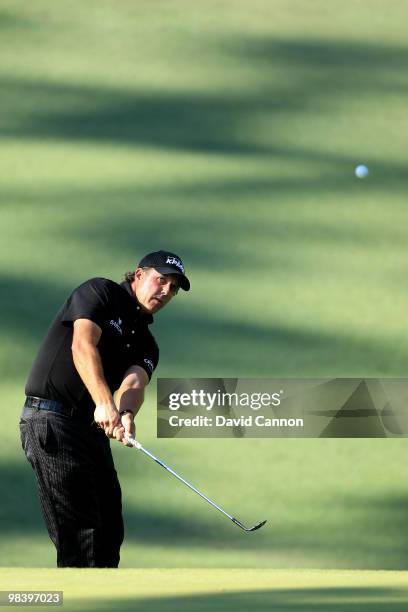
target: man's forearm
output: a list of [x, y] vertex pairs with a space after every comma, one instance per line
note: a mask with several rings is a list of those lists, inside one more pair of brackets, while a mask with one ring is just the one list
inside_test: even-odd
[[117, 392], [115, 399], [120, 413], [122, 410], [129, 410], [135, 415], [137, 414], [144, 401], [144, 390], [149, 381], [148, 377], [144, 369], [139, 366], [134, 365], [127, 371], [120, 387]]
[[116, 398], [116, 402], [118, 407], [119, 412], [126, 410], [130, 410], [135, 416], [141, 408], [144, 400], [144, 388], [131, 388], [133, 387], [123, 388], [121, 387], [118, 391]]
[[74, 364], [80, 376], [96, 405], [104, 404], [110, 405], [114, 404], [111, 392], [105, 379], [101, 358], [98, 349], [90, 343], [86, 342], [77, 347], [73, 347], [72, 351]]

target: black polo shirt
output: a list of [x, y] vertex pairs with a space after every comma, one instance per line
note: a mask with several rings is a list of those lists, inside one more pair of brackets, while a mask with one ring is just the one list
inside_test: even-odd
[[104, 278], [93, 278], [80, 285], [65, 302], [51, 324], [34, 362], [25, 389], [27, 395], [60, 401], [65, 405], [75, 408], [83, 416], [92, 420], [95, 406], [93, 401], [74, 365], [72, 355], [73, 321], [83, 318], [94, 322], [103, 330], [97, 347], [100, 352], [105, 379], [112, 393], [118, 389], [128, 368], [134, 365], [142, 366], [150, 378], [158, 363], [159, 349], [148, 327], [153, 321], [153, 317], [142, 310], [133, 293], [129, 282], [124, 281], [121, 285]]

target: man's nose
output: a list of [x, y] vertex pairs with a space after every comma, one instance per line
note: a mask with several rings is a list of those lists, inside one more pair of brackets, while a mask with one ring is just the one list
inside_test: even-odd
[[171, 294], [171, 283], [167, 283], [167, 284], [162, 286], [162, 295], [166, 297], [170, 296]]

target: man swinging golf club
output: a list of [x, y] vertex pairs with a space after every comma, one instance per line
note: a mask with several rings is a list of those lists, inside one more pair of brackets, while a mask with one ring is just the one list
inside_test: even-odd
[[155, 314], [170, 302], [180, 288], [188, 292], [190, 284], [179, 256], [165, 250], [145, 255], [134, 272], [126, 274], [125, 281], [119, 284], [105, 278], [94, 278], [83, 283], [67, 299], [52, 322], [32, 367], [26, 386], [26, 399], [20, 423], [22, 446], [35, 472], [41, 506], [49, 534], [57, 550], [58, 567], [118, 567], [123, 534], [121, 492], [111, 453], [109, 437], [130, 446], [135, 433], [134, 418], [144, 401], [144, 391], [158, 363], [159, 349], [149, 329]]

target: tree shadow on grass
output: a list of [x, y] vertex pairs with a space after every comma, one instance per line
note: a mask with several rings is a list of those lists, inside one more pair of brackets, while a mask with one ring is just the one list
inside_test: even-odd
[[22, 14], [18, 14], [13, 10], [5, 8], [0, 8], [0, 30], [7, 34], [9, 32], [18, 32], [22, 30], [24, 31], [37, 30], [41, 29], [41, 23], [39, 19], [36, 23], [33, 19], [28, 18], [27, 16]]
[[[389, 190], [389, 181], [394, 180], [396, 189], [403, 189], [407, 181], [405, 167], [377, 162], [378, 175], [362, 188], [362, 183], [354, 181], [350, 173], [353, 157], [324, 155], [318, 163], [328, 167], [322, 174], [299, 177], [293, 175], [282, 177], [272, 176], [195, 179], [178, 184], [164, 179], [154, 186], [136, 182], [118, 187], [69, 188], [69, 192], [59, 189], [36, 190], [4, 189], [0, 197], [0, 206], [13, 202], [19, 214], [36, 210], [49, 222], [49, 214], [52, 209], [52, 234], [56, 242], [73, 239], [100, 249], [102, 244], [113, 260], [128, 253], [131, 264], [137, 255], [159, 242], [171, 241], [184, 253], [188, 253], [189, 267], [208, 269], [215, 263], [228, 268], [237, 267], [237, 256], [240, 252], [239, 247], [252, 244], [255, 238], [261, 241], [271, 252], [261, 253], [249, 248], [239, 264], [247, 267], [259, 265], [267, 256], [274, 265], [271, 253], [276, 244], [286, 251], [292, 243], [294, 248], [325, 244], [334, 249], [356, 245], [373, 248], [384, 242], [403, 245], [405, 237], [399, 226], [384, 225], [383, 215], [360, 222], [358, 214], [345, 223], [334, 222], [341, 209], [328, 200], [336, 189], [351, 197], [378, 195], [379, 190]], [[322, 206], [326, 201], [329, 214], [320, 215], [316, 203], [312, 206], [309, 197], [320, 196]], [[67, 210], [73, 213], [69, 216], [62, 214]], [[349, 169], [344, 170], [343, 161]]]
[[[247, 88], [244, 83], [240, 91], [214, 93], [208, 92], [191, 93], [138, 91], [134, 88], [116, 88], [75, 85], [9, 77], [1, 80], [3, 114], [8, 118], [3, 127], [3, 135], [70, 141], [89, 141], [165, 148], [172, 150], [196, 151], [234, 155], [265, 154], [276, 156], [282, 155], [280, 147], [290, 126], [281, 119], [320, 113], [340, 107], [346, 96], [405, 94], [408, 86], [404, 78], [408, 51], [399, 47], [382, 46], [346, 41], [256, 38], [244, 37], [235, 38], [226, 36], [225, 40], [210, 41], [211, 45], [218, 50], [219, 58], [243, 62], [258, 79], [257, 85]], [[253, 120], [260, 116], [268, 121], [269, 142], [254, 135]], [[24, 104], [27, 99], [31, 100], [29, 114]], [[203, 39], [202, 44], [207, 46], [210, 42]]]
[[[175, 510], [170, 511], [139, 507], [127, 503], [124, 498], [124, 515], [126, 526], [126, 542], [171, 546], [190, 547], [211, 546], [217, 548], [227, 545], [238, 550], [242, 547], [242, 534], [236, 527], [215, 518], [210, 513], [208, 521], [196, 515], [189, 517], [182, 511], [177, 514]], [[43, 534], [46, 540], [48, 537], [38, 499], [34, 472], [21, 451], [22, 457], [20, 461], [12, 461], [0, 464], [0, 493], [2, 501], [0, 509], [0, 535], [3, 540], [15, 536], [31, 538], [30, 536]], [[149, 478], [139, 477], [135, 487], [148, 490]], [[257, 541], [246, 542], [252, 549], [257, 548]], [[146, 492], [143, 497], [149, 497]]]
[[[152, 330], [159, 340], [163, 356], [168, 355], [166, 375], [190, 378], [208, 376], [224, 377], [233, 376], [257, 377], [268, 376], [280, 377], [301, 375], [320, 376], [367, 376], [367, 372], [380, 371], [384, 374], [395, 371], [395, 364], [400, 362], [403, 346], [397, 353], [392, 342], [389, 346], [377, 340], [357, 338], [343, 334], [323, 333], [287, 327], [265, 319], [264, 323], [249, 320], [231, 321], [216, 312], [192, 310], [181, 302], [161, 319], [158, 317]], [[22, 282], [4, 274], [0, 279], [0, 288], [6, 300], [5, 308], [2, 312], [2, 327], [3, 337], [12, 339], [15, 346], [26, 345], [26, 362], [15, 364], [12, 354], [3, 355], [4, 364], [3, 377], [27, 376], [28, 369], [46, 329], [65, 298], [70, 294], [74, 287], [55, 286], [52, 282], [27, 279]], [[179, 329], [183, 329], [183, 343], [179, 339]], [[78, 278], [78, 284], [84, 280]], [[364, 363], [364, 372], [360, 371]]]
[[[270, 590], [223, 592], [211, 594], [204, 594], [177, 596], [153, 596], [149, 598], [138, 597], [107, 600], [98, 598], [91, 602], [87, 600], [81, 602], [84, 611], [100, 610], [104, 611], [117, 610], [119, 605], [121, 610], [149, 610], [149, 612], [179, 612], [185, 610], [192, 611], [247, 612], [251, 610], [266, 612], [273, 610], [280, 612], [309, 612], [313, 611], [332, 612], [385, 612], [389, 610], [393, 612], [405, 612], [408, 605], [408, 590], [400, 587], [345, 587], [328, 587], [304, 589], [284, 589], [276, 588]], [[68, 598], [64, 602], [64, 607], [70, 606], [70, 602]], [[134, 593], [138, 593], [136, 584]], [[80, 600], [74, 601], [78, 605]]]
[[[273, 516], [261, 516], [269, 520], [263, 530], [246, 535], [211, 508], [203, 519], [202, 511], [190, 513], [183, 508], [182, 495], [191, 493], [180, 492], [180, 509], [173, 504], [170, 509], [165, 507], [168, 492], [163, 492], [163, 507], [148, 507], [150, 475], [139, 470], [134, 487], [143, 492], [141, 505], [131, 503], [123, 496], [127, 544], [185, 548], [187, 556], [189, 548], [211, 549], [215, 562], [218, 552], [227, 551], [238, 554], [235, 566], [246, 565], [245, 554], [257, 551], [262, 555], [262, 566], [268, 567], [268, 553], [274, 566], [278, 563], [280, 555], [294, 567], [299, 566], [299, 559], [306, 559], [315, 567], [335, 567], [375, 569], [406, 569], [408, 565], [406, 515], [408, 507], [408, 497], [401, 495], [390, 495], [377, 499], [368, 492], [366, 496], [349, 496], [344, 500], [340, 495], [330, 502], [307, 502], [315, 506], [316, 517], [324, 511], [325, 519], [309, 525], [282, 523], [282, 518], [278, 518], [279, 530], [274, 524]], [[5, 546], [8, 538], [27, 538], [43, 535], [45, 541], [49, 540], [42, 517], [36, 491], [34, 473], [21, 452], [21, 460], [0, 464], [1, 499], [0, 518], [0, 534]], [[124, 493], [127, 478], [122, 469], [118, 470]], [[345, 510], [339, 520], [336, 503], [345, 503]], [[273, 507], [274, 488], [271, 482], [269, 508]], [[197, 500], [197, 508], [204, 502]], [[7, 554], [3, 560], [7, 566]]]

